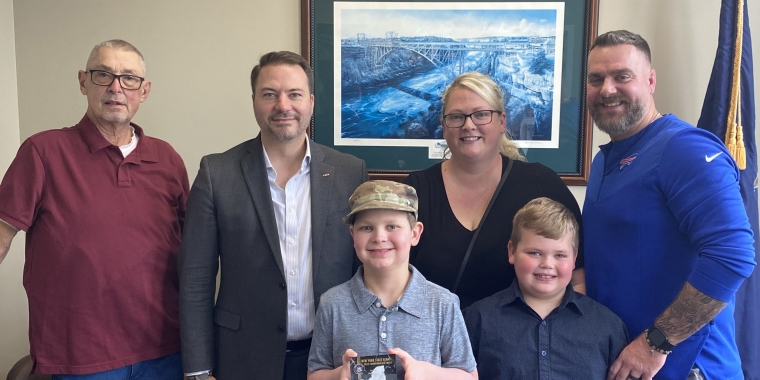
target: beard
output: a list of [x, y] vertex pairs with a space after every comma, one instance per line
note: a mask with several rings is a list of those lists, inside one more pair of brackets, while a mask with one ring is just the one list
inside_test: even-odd
[[[129, 104], [127, 99], [116, 96], [110, 96], [109, 94], [105, 94], [101, 100], [101, 105], [99, 109], [95, 111], [100, 118], [105, 121], [115, 123], [125, 123], [130, 121], [131, 117], [129, 114], [128, 104]], [[107, 102], [117, 102], [123, 105], [123, 108], [115, 109], [110, 109], [107, 104]]]
[[618, 99], [605, 99], [609, 102], [619, 101], [626, 107], [622, 116], [610, 115], [605, 115], [603, 111], [605, 107], [604, 104], [594, 103], [590, 110], [590, 113], [595, 123], [600, 130], [611, 136], [619, 136], [624, 134], [632, 128], [641, 120], [644, 115], [645, 109], [644, 105], [641, 99], [636, 99], [632, 102], [624, 98]]
[[[308, 127], [310, 122], [310, 117], [304, 121], [300, 114], [294, 113], [296, 114], [275, 114], [271, 116], [263, 123], [259, 123], [262, 128], [261, 129], [276, 140], [282, 142], [286, 142], [291, 141], [302, 136]], [[284, 117], [294, 118], [295, 126], [293, 126], [288, 123], [281, 123], [273, 119]]]
[[130, 121], [129, 115], [124, 113], [107, 113], [102, 115], [102, 119], [109, 122], [116, 123], [125, 123]]

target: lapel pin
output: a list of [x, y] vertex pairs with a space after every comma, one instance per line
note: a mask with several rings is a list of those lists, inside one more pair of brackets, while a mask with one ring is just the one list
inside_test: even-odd
[[326, 173], [322, 175], [324, 176], [322, 177], [327, 177], [331, 174], [328, 173]]

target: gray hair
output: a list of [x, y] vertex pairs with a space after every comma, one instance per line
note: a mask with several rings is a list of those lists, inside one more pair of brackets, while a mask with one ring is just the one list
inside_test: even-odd
[[100, 50], [105, 47], [136, 53], [140, 59], [140, 64], [143, 71], [143, 76], [145, 71], [145, 65], [144, 58], [141, 52], [133, 45], [126, 41], [119, 39], [112, 39], [100, 43], [94, 46], [89, 56], [87, 62], [87, 66], [94, 59], [96, 58]]

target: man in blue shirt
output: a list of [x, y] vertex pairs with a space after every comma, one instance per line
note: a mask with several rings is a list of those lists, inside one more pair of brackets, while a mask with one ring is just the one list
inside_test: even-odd
[[610, 135], [611, 142], [603, 146], [593, 162], [583, 210], [586, 262], [586, 280], [588, 295], [605, 305], [622, 318], [632, 339], [611, 368], [608, 379], [742, 379], [740, 361], [734, 338], [734, 293], [755, 266], [752, 235], [739, 191], [737, 167], [721, 141], [708, 132], [696, 128], [672, 115], [660, 115], [655, 106], [653, 96], [656, 80], [648, 45], [639, 35], [626, 31], [614, 31], [598, 36], [588, 57], [587, 102], [591, 114], [599, 129]]

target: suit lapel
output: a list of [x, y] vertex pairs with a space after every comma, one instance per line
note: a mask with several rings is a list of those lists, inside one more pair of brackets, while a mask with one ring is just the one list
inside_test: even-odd
[[262, 144], [259, 134], [249, 145], [249, 154], [244, 157], [241, 161], [242, 172], [256, 211], [265, 235], [281, 273], [284, 273], [281, 251], [279, 244], [279, 238], [273, 206], [265, 163]]
[[329, 209], [330, 197], [334, 182], [334, 167], [325, 163], [325, 156], [320, 147], [314, 143], [310, 143], [311, 156], [310, 178], [311, 184], [312, 237], [312, 270], [314, 280], [318, 272], [322, 251], [321, 251], [325, 228]]

